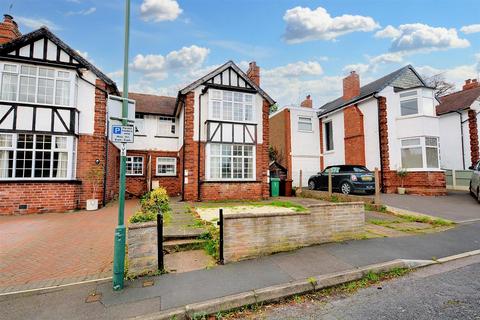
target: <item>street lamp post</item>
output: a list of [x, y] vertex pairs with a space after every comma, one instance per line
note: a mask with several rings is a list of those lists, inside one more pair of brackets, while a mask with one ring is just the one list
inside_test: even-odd
[[[126, 230], [124, 219], [125, 196], [126, 180], [126, 143], [122, 143], [121, 147], [120, 168], [119, 206], [118, 217], [118, 224], [115, 230], [114, 247], [113, 276], [113, 290], [122, 290], [124, 286], [124, 276], [125, 254]], [[128, 55], [129, 51], [129, 39], [130, 17], [130, 0], [125, 0], [125, 19], [124, 60], [123, 83], [122, 116], [122, 125], [125, 126], [128, 124], [127, 117], [128, 119], [128, 63], [129, 59]]]

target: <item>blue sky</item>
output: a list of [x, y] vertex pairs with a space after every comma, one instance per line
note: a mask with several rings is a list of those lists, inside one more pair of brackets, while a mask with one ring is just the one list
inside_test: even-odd
[[[255, 60], [262, 69], [261, 86], [280, 104], [298, 104], [307, 93], [313, 96], [315, 107], [340, 95], [342, 78], [351, 70], [359, 71], [362, 85], [409, 63], [415, 66], [422, 75], [443, 74], [448, 81], [456, 83], [458, 89], [464, 79], [477, 77], [480, 67], [480, 1], [403, 0], [399, 1], [349, 1], [223, 0], [132, 0], [130, 61], [131, 65], [130, 91], [175, 95], [177, 90], [217, 66], [231, 59], [245, 70], [249, 61]], [[14, 4], [10, 12], [18, 22], [23, 34], [44, 24], [71, 46], [79, 51], [121, 85], [121, 74], [123, 55], [124, 0], [51, 0], [47, 1], [11, 0]], [[8, 12], [8, 4], [3, 1], [4, 11]]]

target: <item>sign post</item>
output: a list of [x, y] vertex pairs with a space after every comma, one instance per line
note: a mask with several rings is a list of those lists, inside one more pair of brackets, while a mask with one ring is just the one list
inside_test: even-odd
[[[125, 249], [126, 237], [126, 230], [124, 220], [125, 194], [126, 184], [126, 143], [124, 140], [121, 144], [120, 171], [119, 203], [118, 224], [115, 230], [114, 245], [113, 274], [113, 291], [122, 290], [124, 286]], [[117, 134], [117, 137], [122, 134], [123, 128], [127, 127], [128, 121], [128, 63], [129, 59], [128, 55], [129, 51], [129, 38], [130, 16], [130, 0], [125, 0], [125, 30], [123, 84], [122, 119], [122, 126], [112, 126], [112, 136]], [[132, 131], [132, 138], [133, 136], [133, 129]]]

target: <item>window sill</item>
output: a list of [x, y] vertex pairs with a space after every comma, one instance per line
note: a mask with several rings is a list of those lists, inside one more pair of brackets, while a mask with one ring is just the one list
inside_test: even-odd
[[172, 136], [160, 135], [156, 135], [153, 137], [158, 138], [168, 138], [177, 139], [180, 137], [176, 136]]
[[327, 155], [332, 154], [336, 151], [334, 150], [328, 150], [330, 151], [326, 151], [322, 154]]
[[435, 119], [439, 117], [435, 116], [422, 114], [413, 114], [411, 115], [402, 116], [398, 116], [394, 119], [399, 120], [403, 120], [419, 118], [431, 118]]
[[145, 175], [143, 174], [126, 174], [126, 177], [145, 177]]
[[156, 174], [155, 177], [158, 178], [177, 178], [180, 176], [176, 175], [160, 175]]
[[298, 132], [307, 133], [312, 133], [315, 131], [311, 130], [298, 130]]
[[203, 180], [202, 183], [260, 183], [263, 181], [255, 180]]
[[72, 180], [64, 179], [0, 179], [0, 184], [14, 183], [18, 184], [27, 183], [61, 183], [78, 184], [82, 184], [82, 180], [70, 179]]
[[134, 134], [135, 137], [147, 137], [147, 135], [145, 134]]

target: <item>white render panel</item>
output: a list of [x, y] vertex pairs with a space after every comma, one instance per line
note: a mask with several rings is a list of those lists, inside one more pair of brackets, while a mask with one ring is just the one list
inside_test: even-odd
[[[464, 170], [463, 164], [462, 147], [461, 139], [460, 118], [459, 113], [451, 113], [440, 116], [440, 141], [441, 167], [445, 169]], [[465, 152], [470, 146], [466, 144], [464, 139]], [[465, 119], [466, 112], [463, 112], [462, 118]], [[468, 126], [464, 126], [464, 129], [468, 128]]]
[[[324, 152], [324, 161], [325, 167], [331, 165], [337, 165], [345, 163], [344, 135], [344, 117], [343, 110], [342, 110], [323, 118], [323, 122], [332, 121], [333, 129], [333, 136], [334, 150]], [[323, 136], [325, 140], [325, 131], [324, 132]], [[322, 130], [325, 130], [324, 124]], [[324, 143], [324, 149], [325, 147], [325, 141]]]
[[[78, 84], [78, 90], [77, 109], [80, 111], [79, 116], [79, 134], [93, 134], [94, 130], [94, 120], [95, 98], [95, 89], [92, 85], [81, 79], [79, 79]], [[92, 72], [88, 71], [82, 76], [89, 81], [95, 84], [96, 77]]]
[[[0, 125], [0, 129], [12, 129], [13, 127], [13, 110], [7, 117]], [[11, 106], [9, 105], [0, 105], [0, 119], [3, 118], [6, 113], [10, 110]]]
[[48, 40], [47, 47], [47, 60], [50, 60], [55, 61], [56, 59], [57, 47], [52, 41]]
[[[234, 126], [234, 142], [239, 143], [243, 143], [243, 135], [244, 131], [243, 125], [239, 125], [237, 124], [235, 125]], [[248, 135], [246, 132], [245, 133]]]
[[245, 142], [248, 143], [253, 143], [255, 138], [255, 126], [253, 125], [248, 125], [246, 126], [245, 137]]
[[292, 156], [292, 181], [293, 179], [292, 185], [297, 188], [300, 184], [300, 170], [302, 170], [302, 187], [306, 187], [308, 184], [308, 179], [313, 175], [317, 174], [320, 170], [320, 166], [319, 157], [315, 157], [311, 156], [312, 157], [302, 156]]
[[33, 57], [38, 59], [42, 59], [43, 57], [44, 39], [41, 39], [34, 42], [34, 46]]
[[380, 168], [380, 161], [379, 140], [378, 117], [378, 105], [376, 99], [373, 98], [368, 100], [363, 103], [359, 104], [359, 108], [363, 115], [364, 127], [365, 149], [365, 153], [366, 167], [372, 171], [376, 168]]
[[35, 127], [36, 125], [36, 130], [43, 131], [50, 131], [51, 129], [51, 123], [52, 109], [42, 108], [37, 108], [36, 115], [36, 122]]
[[61, 50], [60, 53], [60, 61], [63, 62], [69, 62], [70, 57], [65, 51]]
[[20, 48], [19, 53], [20, 56], [25, 57], [29, 57], [30, 55], [30, 45], [26, 45], [26, 46]]
[[232, 141], [232, 124], [228, 123], [224, 123], [223, 125], [222, 136], [222, 140], [225, 141]]
[[[135, 135], [134, 142], [127, 145], [127, 150], [139, 150], [162, 151], [178, 151], [178, 140], [179, 140], [177, 136], [167, 137], [160, 137], [156, 136], [158, 129], [158, 116], [152, 115], [144, 115], [144, 135]], [[178, 134], [178, 129], [176, 126], [176, 131]]]
[[24, 107], [21, 106], [17, 107], [17, 119], [21, 119], [21, 121], [17, 121], [17, 129], [20, 130], [31, 130], [32, 128], [33, 114], [33, 108], [29, 107]]

